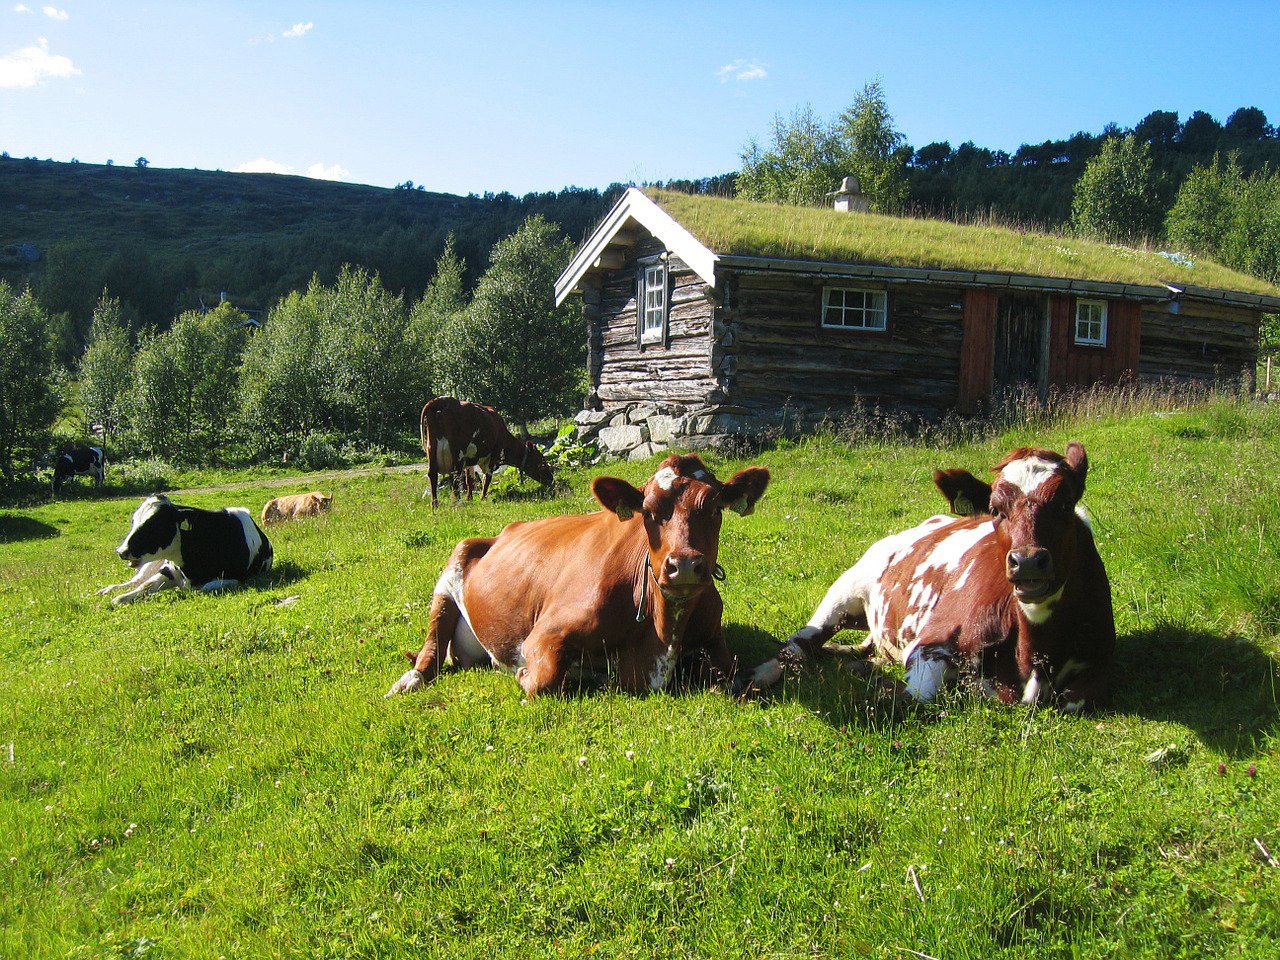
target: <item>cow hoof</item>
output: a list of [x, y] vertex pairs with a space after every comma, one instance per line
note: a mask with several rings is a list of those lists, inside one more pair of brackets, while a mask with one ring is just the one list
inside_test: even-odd
[[396, 695], [416, 691], [425, 685], [423, 674], [414, 668], [403, 674], [392, 686], [384, 698], [389, 698]]

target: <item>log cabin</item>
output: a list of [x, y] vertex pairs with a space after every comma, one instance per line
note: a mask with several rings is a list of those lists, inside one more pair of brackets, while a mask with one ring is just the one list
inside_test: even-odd
[[672, 444], [690, 449], [769, 429], [801, 429], [856, 407], [889, 410], [924, 419], [983, 413], [1012, 390], [1040, 395], [1126, 380], [1219, 383], [1253, 378], [1261, 314], [1280, 311], [1280, 288], [1204, 259], [1002, 227], [867, 214], [849, 177], [831, 209], [801, 208], [655, 190], [628, 189], [588, 237], [555, 285], [556, 303], [580, 293], [587, 337], [590, 392], [578, 422], [580, 435], [595, 437], [608, 451], [640, 459]]

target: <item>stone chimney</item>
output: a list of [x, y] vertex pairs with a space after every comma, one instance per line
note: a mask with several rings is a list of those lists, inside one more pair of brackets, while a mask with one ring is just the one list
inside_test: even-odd
[[840, 189], [827, 194], [834, 198], [834, 209], [838, 211], [853, 212], [869, 212], [869, 199], [861, 190], [857, 177], [850, 175], [843, 178]]

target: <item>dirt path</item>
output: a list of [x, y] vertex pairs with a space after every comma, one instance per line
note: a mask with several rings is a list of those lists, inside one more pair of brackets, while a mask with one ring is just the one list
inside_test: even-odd
[[321, 481], [348, 478], [383, 473], [395, 473], [426, 472], [427, 463], [419, 463], [386, 467], [374, 467], [300, 474], [294, 476], [277, 478], [239, 481], [216, 485], [178, 489], [164, 492], [169, 496], [180, 496], [190, 494], [200, 494], [249, 488], [270, 488], [290, 486], [313, 486]]

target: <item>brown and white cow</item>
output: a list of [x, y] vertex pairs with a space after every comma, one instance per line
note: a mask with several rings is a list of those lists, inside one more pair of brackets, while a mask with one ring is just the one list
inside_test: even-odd
[[464, 539], [456, 547], [434, 590], [426, 639], [420, 654], [407, 654], [415, 665], [393, 685], [387, 696], [416, 690], [436, 677], [447, 656], [459, 666], [493, 665], [513, 672], [527, 695], [561, 691], [568, 681], [612, 673], [618, 687], [635, 692], [664, 689], [681, 663], [705, 662], [710, 676], [728, 679], [734, 668], [721, 627], [722, 603], [714, 582], [723, 509], [749, 515], [768, 484], [769, 471], [761, 466], [742, 469], [727, 483], [719, 482], [698, 457], [672, 455], [640, 489], [621, 479], [600, 476], [591, 485], [603, 511], [510, 524], [497, 537]]
[[308, 493], [289, 495], [272, 499], [264, 505], [261, 515], [261, 520], [263, 524], [300, 519], [321, 514], [331, 509], [333, 504], [333, 497], [317, 491]]
[[830, 588], [807, 625], [792, 635], [779, 656], [755, 668], [749, 683], [761, 689], [781, 678], [782, 663], [809, 660], [840, 628], [868, 629], [865, 648], [904, 665], [906, 690], [914, 699], [929, 700], [958, 669], [977, 676], [984, 691], [1007, 702], [1055, 701], [1071, 712], [1107, 704], [1115, 635], [1109, 582], [1081, 504], [1088, 464], [1083, 445], [1072, 442], [1063, 456], [1043, 449], [1021, 448], [1010, 452], [995, 469], [995, 482], [989, 485], [963, 470], [935, 471], [935, 482], [961, 518], [935, 516], [914, 528], [878, 541]]
[[423, 449], [428, 455], [429, 490], [433, 506], [437, 505], [438, 476], [443, 473], [448, 476], [460, 473], [465, 484], [468, 500], [472, 498], [471, 470], [476, 469], [483, 475], [482, 500], [487, 496], [493, 472], [505, 465], [514, 467], [523, 475], [529, 475], [544, 487], [549, 487], [555, 478], [537, 445], [530, 441], [522, 442], [511, 434], [504, 420], [493, 408], [450, 397], [437, 397], [424, 406], [420, 416], [420, 433]]

